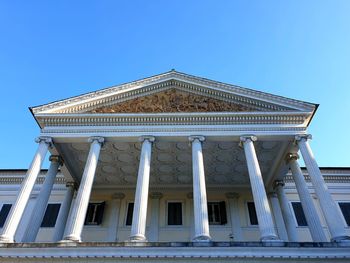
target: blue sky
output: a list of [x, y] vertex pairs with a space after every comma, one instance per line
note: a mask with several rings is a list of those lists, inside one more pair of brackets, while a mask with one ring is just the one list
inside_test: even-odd
[[314, 139], [311, 144], [320, 166], [350, 166], [349, 116], [350, 112], [350, 1], [232, 1], [30, 1], [2, 0], [0, 4], [0, 78], [1, 100], [0, 109], [1, 137], [0, 168], [27, 168], [36, 150], [34, 139], [40, 132], [27, 107], [43, 104], [167, 71], [173, 68], [191, 74], [310, 102], [319, 103], [320, 107], [310, 127]]

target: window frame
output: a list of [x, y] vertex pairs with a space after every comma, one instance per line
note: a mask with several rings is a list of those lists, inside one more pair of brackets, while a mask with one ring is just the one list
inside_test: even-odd
[[308, 228], [308, 226], [305, 213], [304, 210], [303, 211], [306, 223], [306, 225], [305, 226], [301, 225], [298, 224], [298, 221], [294, 210], [293, 203], [300, 203], [300, 204], [302, 208], [303, 209], [302, 205], [300, 200], [292, 200], [294, 201], [289, 201], [289, 209], [291, 209], [291, 212], [292, 210], [295, 226], [298, 228]]
[[[184, 213], [185, 209], [184, 206], [185, 202], [182, 200], [166, 200], [165, 221], [165, 226], [168, 227], [172, 228], [183, 227], [185, 225], [184, 222]], [[168, 222], [168, 214], [169, 210], [168, 204], [170, 203], [181, 203], [181, 223], [183, 224], [177, 225], [169, 225]]]
[[[128, 215], [129, 204], [133, 203], [131, 204], [135, 205], [134, 200], [128, 200], [130, 201], [126, 201], [125, 211], [124, 220], [124, 227], [131, 228], [132, 224], [133, 213], [132, 211], [131, 224], [129, 225], [127, 225], [127, 221]], [[134, 206], [133, 209], [134, 211]]]
[[[250, 215], [249, 210], [248, 203], [252, 203], [254, 204], [254, 208], [255, 206], [255, 204], [253, 200], [246, 200], [245, 203], [245, 207], [247, 219], [247, 224], [248, 222], [247, 226], [257, 228], [259, 227], [258, 216], [257, 219], [257, 224], [251, 224]], [[256, 209], [256, 207], [255, 210], [255, 211], [257, 217]]]
[[[56, 226], [59, 213], [62, 206], [62, 203], [60, 202], [50, 202], [48, 203], [47, 203], [44, 213], [42, 220], [42, 222], [40, 224], [40, 228], [55, 228]], [[46, 212], [47, 209], [49, 205], [59, 205], [59, 207], [58, 212], [56, 217], [54, 226], [42, 226], [42, 224], [43, 224]]]
[[339, 200], [341, 201], [337, 200], [338, 208], [342, 216], [343, 222], [344, 222], [344, 226], [347, 228], [350, 228], [350, 225], [348, 225], [342, 210], [340, 206], [340, 203], [346, 203], [350, 204], [350, 200], [343, 200], [345, 201]]
[[[229, 203], [225, 200], [209, 200], [211, 201], [207, 201], [208, 217], [208, 221], [209, 225], [214, 227], [219, 226], [226, 226], [228, 223], [229, 222], [227, 204]], [[221, 218], [220, 222], [216, 223], [210, 223], [209, 216], [209, 203], [217, 204], [219, 206], [220, 220]], [[225, 218], [226, 223], [221, 223], [223, 222], [222, 217], [221, 205], [219, 205], [223, 202], [225, 207], [226, 219]]]
[[3, 202], [5, 203], [0, 203], [0, 211], [1, 211], [4, 205], [10, 205], [10, 208], [8, 213], [5, 219], [4, 224], [4, 225], [0, 227], [0, 229], [2, 229], [6, 222], [8, 217], [13, 205], [13, 203], [7, 203]]
[[102, 215], [102, 219], [100, 224], [89, 224], [86, 222], [87, 212], [88, 214], [88, 209], [87, 209], [84, 221], [84, 227], [102, 227], [104, 219], [104, 216], [106, 212], [106, 201], [93, 201], [89, 202], [89, 205], [92, 204], [100, 204], [104, 206]]

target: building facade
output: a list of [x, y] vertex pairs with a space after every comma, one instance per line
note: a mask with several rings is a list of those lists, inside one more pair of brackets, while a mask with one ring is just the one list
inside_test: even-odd
[[[331, 259], [347, 262], [350, 257], [349, 229], [350, 219], [350, 168], [319, 168], [310, 146], [307, 128], [317, 109], [317, 105], [205, 79], [174, 71], [170, 71], [156, 76], [32, 108], [32, 112], [40, 127], [37, 151], [28, 170], [1, 170], [0, 175], [0, 224], [2, 231], [0, 238], [0, 257], [6, 262], [19, 260], [54, 261], [96, 262], [135, 261], [202, 261], [242, 261], [289, 262], [298, 261], [319, 262]], [[49, 151], [50, 165], [48, 170], [40, 169]], [[301, 169], [297, 161], [302, 157], [306, 167]]]

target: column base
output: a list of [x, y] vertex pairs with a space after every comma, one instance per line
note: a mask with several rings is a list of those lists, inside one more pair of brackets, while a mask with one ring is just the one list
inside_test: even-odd
[[276, 242], [274, 241], [278, 242], [282, 242], [282, 240], [280, 240], [277, 236], [273, 235], [268, 235], [270, 236], [265, 236], [260, 238], [260, 241], [263, 242]]
[[143, 235], [141, 234], [137, 234], [139, 235], [130, 236], [129, 241], [132, 242], [147, 242], [147, 238]]
[[331, 242], [350, 242], [350, 236], [343, 235], [345, 236], [340, 236], [331, 238]]
[[68, 235], [70, 236], [66, 236], [63, 240], [59, 241], [59, 243], [74, 243], [81, 242], [81, 241], [80, 237], [72, 235]]
[[0, 243], [13, 243], [15, 242], [13, 238], [5, 235], [0, 235]]
[[209, 242], [211, 241], [211, 237], [207, 235], [202, 235], [194, 237], [192, 241], [195, 242]]

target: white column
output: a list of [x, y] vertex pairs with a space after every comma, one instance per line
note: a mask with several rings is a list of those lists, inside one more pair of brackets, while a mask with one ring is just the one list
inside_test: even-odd
[[205, 178], [203, 159], [202, 148], [202, 142], [206, 139], [202, 136], [190, 136], [189, 140], [192, 144], [192, 155], [193, 177], [193, 194], [194, 212], [195, 228], [195, 232], [194, 241], [210, 241], [211, 239], [209, 232], [209, 226], [206, 191]]
[[21, 187], [16, 200], [10, 211], [4, 226], [2, 234], [0, 236], [0, 242], [6, 243], [7, 242], [14, 242], [14, 236], [26, 206], [35, 183], [48, 150], [48, 149], [52, 144], [52, 139], [49, 137], [40, 137], [35, 141], [39, 143], [37, 151], [35, 155], [24, 179], [21, 185]]
[[271, 192], [269, 193], [268, 194], [268, 198], [269, 198], [276, 225], [279, 238], [284, 241], [289, 241], [289, 240], [285, 224], [283, 218], [281, 209], [279, 201], [276, 193], [275, 192]]
[[116, 193], [112, 195], [112, 199], [108, 203], [111, 208], [110, 209], [109, 223], [108, 240], [109, 242], [113, 242], [118, 241], [118, 236], [119, 218], [120, 212], [121, 200], [126, 196], [122, 193]]
[[162, 197], [163, 196], [162, 193], [158, 193], [156, 192], [150, 194], [151, 202], [151, 220], [150, 224], [148, 237], [149, 241], [153, 242], [157, 242], [159, 239], [159, 210], [160, 200]]
[[101, 147], [104, 141], [104, 137], [92, 137], [88, 139], [90, 143], [91, 142], [89, 154], [87, 160], [82, 177], [78, 191], [76, 199], [72, 208], [72, 211], [70, 215], [71, 218], [68, 222], [66, 235], [63, 241], [81, 242], [81, 233], [83, 228], [87, 210], [88, 206], [96, 169], [98, 162]]
[[39, 231], [45, 212], [48, 202], [54, 183], [60, 165], [62, 165], [62, 158], [56, 155], [56, 156], [52, 155], [49, 159], [51, 163], [43, 184], [41, 187], [40, 192], [36, 201], [35, 207], [32, 214], [27, 228], [22, 239], [22, 242], [34, 242]]
[[134, 205], [132, 224], [130, 237], [130, 241], [147, 241], [145, 234], [146, 227], [147, 209], [148, 199], [149, 183], [150, 171], [151, 157], [152, 143], [154, 142], [155, 138], [151, 136], [144, 136], [139, 139], [142, 143], [141, 153], [138, 174], [136, 189]]
[[228, 200], [229, 206], [231, 223], [232, 235], [232, 240], [235, 241], [242, 241], [243, 239], [241, 224], [239, 213], [239, 208], [238, 204], [239, 194], [235, 193], [227, 193], [226, 196]]
[[305, 216], [312, 238], [314, 242], [327, 242], [327, 238], [325, 234], [318, 214], [310, 193], [307, 187], [305, 179], [303, 174], [297, 161], [299, 157], [297, 154], [288, 154], [287, 161], [289, 161], [290, 167], [295, 184], [299, 197]]
[[288, 240], [291, 242], [296, 242], [298, 241], [298, 237], [293, 213], [289, 204], [289, 201], [285, 193], [284, 186], [285, 185], [283, 181], [279, 180], [278, 180], [274, 182], [274, 188], [277, 194], [279, 201], [281, 210], [285, 225], [287, 233], [288, 233]]
[[257, 215], [257, 216], [261, 238], [260, 237], [261, 241], [277, 240], [278, 238], [276, 233], [274, 227], [271, 211], [267, 197], [263, 180], [261, 172], [255, 150], [253, 142], [258, 139], [254, 136], [242, 136], [240, 139], [243, 146], [247, 163], [252, 192]]
[[62, 240], [67, 222], [69, 213], [71, 206], [74, 193], [75, 189], [75, 183], [73, 182], [68, 182], [66, 185], [67, 188], [64, 199], [61, 205], [59, 213], [56, 221], [55, 230], [53, 237], [53, 242], [57, 242], [61, 240]]
[[337, 241], [346, 240], [350, 239], [350, 237], [346, 235], [344, 222], [342, 220], [342, 215], [340, 214], [340, 210], [337, 205], [332, 198], [330, 193], [321, 173], [312, 151], [308, 142], [308, 139], [311, 139], [311, 135], [299, 135], [301, 136], [296, 136], [295, 140], [299, 148], [302, 155], [310, 178], [313, 185], [315, 189], [316, 194], [319, 199], [321, 208], [325, 217], [331, 236], [331, 241]]

